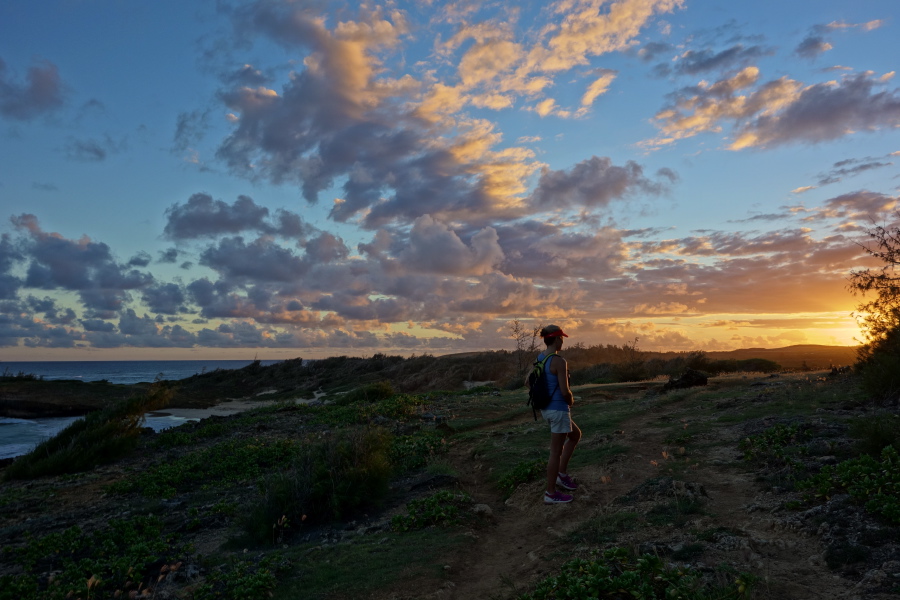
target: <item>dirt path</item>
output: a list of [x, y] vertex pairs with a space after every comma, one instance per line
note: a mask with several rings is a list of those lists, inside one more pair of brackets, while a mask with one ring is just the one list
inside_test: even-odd
[[[552, 572], [571, 557], [585, 551], [566, 537], [590, 520], [625, 510], [642, 513], [681, 494], [703, 499], [703, 510], [680, 528], [672, 524], [644, 526], [617, 535], [615, 545], [662, 553], [697, 543], [697, 531], [709, 532], [698, 555], [686, 561], [700, 569], [726, 564], [759, 577], [752, 597], [785, 600], [841, 599], [889, 599], [897, 595], [866, 594], [863, 586], [834, 574], [824, 563], [821, 539], [784, 528], [778, 513], [779, 501], [753, 481], [756, 475], [738, 461], [736, 428], [718, 427], [699, 449], [690, 449], [680, 456], [678, 448], [665, 443], [673, 428], [660, 425], [684, 418], [684, 402], [664, 404], [649, 400], [641, 414], [626, 421], [613, 440], [628, 450], [605, 464], [582, 466], [573, 457], [573, 468], [580, 484], [574, 503], [563, 505], [545, 505], [541, 502], [542, 482], [524, 484], [504, 503], [492, 488], [483, 465], [469, 461], [465, 450], [457, 450], [453, 460], [462, 474], [460, 484], [477, 502], [490, 506], [494, 524], [469, 533], [477, 539], [464, 554], [447, 560], [445, 581], [419, 581], [381, 597], [402, 600], [421, 598], [504, 600], [527, 590], [530, 584]], [[670, 484], [673, 489], [634, 491], [643, 483], [657, 477], [679, 460], [674, 479], [687, 485]], [[586, 432], [585, 442], [591, 442], [591, 432]]]

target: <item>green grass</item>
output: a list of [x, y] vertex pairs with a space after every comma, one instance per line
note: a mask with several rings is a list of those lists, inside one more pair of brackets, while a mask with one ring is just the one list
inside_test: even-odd
[[296, 576], [281, 582], [273, 592], [273, 600], [294, 600], [301, 597], [307, 600], [334, 600], [346, 598], [362, 598], [378, 590], [402, 585], [405, 580], [424, 577], [440, 582], [444, 578], [442, 557], [471, 542], [472, 538], [440, 529], [424, 529], [402, 533], [388, 532], [368, 535], [352, 544], [327, 545], [305, 544], [290, 549], [286, 553], [297, 565]]

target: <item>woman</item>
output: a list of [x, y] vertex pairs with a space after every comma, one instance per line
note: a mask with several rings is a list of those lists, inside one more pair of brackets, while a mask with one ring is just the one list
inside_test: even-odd
[[568, 491], [575, 491], [579, 485], [568, 475], [568, 463], [582, 435], [581, 431], [571, 419], [571, 407], [575, 400], [569, 385], [567, 364], [564, 358], [558, 355], [563, 345], [563, 338], [569, 337], [557, 325], [549, 325], [541, 330], [540, 334], [546, 346], [546, 350], [538, 356], [539, 362], [548, 356], [550, 357], [545, 365], [548, 390], [551, 396], [550, 404], [541, 411], [543, 418], [549, 422], [551, 429], [550, 455], [547, 467], [547, 485], [543, 502], [550, 504], [571, 502], [574, 497], [570, 494], [557, 491], [556, 485]]

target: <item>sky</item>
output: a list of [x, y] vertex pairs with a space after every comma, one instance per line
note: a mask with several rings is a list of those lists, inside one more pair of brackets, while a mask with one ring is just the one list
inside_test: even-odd
[[868, 227], [896, 223], [900, 184], [899, 6], [896, 0], [727, 2], [722, 0], [394, 1], [369, 3], [293, 0], [234, 1], [4, 0], [0, 10], [0, 360], [188, 359], [444, 353], [511, 348], [510, 323], [561, 325], [575, 344], [620, 344], [636, 340], [641, 350], [710, 351], [803, 344], [853, 345], [862, 336], [851, 313], [860, 300], [846, 289], [849, 272], [874, 265], [862, 249]]

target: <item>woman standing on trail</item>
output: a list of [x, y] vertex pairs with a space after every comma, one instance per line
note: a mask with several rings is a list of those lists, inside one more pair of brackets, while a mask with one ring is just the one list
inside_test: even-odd
[[544, 502], [548, 504], [572, 502], [573, 495], [557, 491], [556, 485], [568, 491], [575, 491], [579, 485], [568, 475], [568, 463], [582, 435], [581, 431], [571, 419], [571, 407], [575, 400], [570, 388], [566, 360], [557, 354], [563, 346], [563, 338], [568, 337], [561, 328], [555, 325], [549, 325], [540, 331], [547, 349], [538, 356], [538, 362], [549, 356], [545, 368], [547, 384], [551, 397], [550, 404], [541, 411], [543, 418], [549, 422], [551, 430], [550, 454], [547, 469], [547, 481]]

